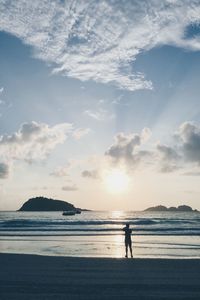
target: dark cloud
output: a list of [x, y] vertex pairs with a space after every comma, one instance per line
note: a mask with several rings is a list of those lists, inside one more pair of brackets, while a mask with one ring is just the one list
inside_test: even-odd
[[163, 173], [168, 173], [173, 172], [179, 169], [180, 169], [180, 167], [174, 164], [170, 164], [165, 163], [161, 164], [160, 169], [160, 171]]
[[77, 191], [78, 189], [79, 188], [75, 185], [70, 185], [72, 186], [63, 186], [62, 189], [64, 191]]
[[106, 152], [105, 151], [105, 156], [109, 157], [116, 163], [122, 162], [131, 167], [136, 165], [143, 159], [148, 156], [151, 156], [151, 152], [147, 151], [139, 150], [139, 147], [149, 138], [150, 134], [151, 134], [149, 129], [145, 128], [141, 133], [142, 134], [129, 134], [127, 135], [123, 133], [120, 133], [115, 136], [113, 146], [112, 144]]
[[160, 167], [160, 171], [164, 173], [167, 173], [175, 171], [180, 168], [178, 163], [181, 157], [180, 156], [177, 152], [176, 150], [169, 146], [160, 144], [157, 144], [157, 150], [159, 157]]
[[139, 135], [137, 134], [125, 135], [124, 133], [120, 133], [116, 135], [114, 139], [115, 141], [113, 145], [106, 151], [105, 155], [109, 156], [117, 160], [124, 159], [124, 160], [129, 162], [133, 160], [133, 152], [136, 146], [138, 146], [141, 144], [141, 140]]
[[[157, 145], [157, 150], [160, 156], [161, 168], [161, 172], [171, 172], [178, 169], [180, 166], [180, 162], [182, 162], [182, 166], [184, 166], [184, 163], [193, 163], [199, 165], [200, 163], [200, 126], [196, 125], [191, 122], [184, 122], [179, 128], [178, 132], [175, 133], [175, 138], [176, 144], [172, 147], [164, 145]], [[199, 171], [195, 172], [187, 172], [182, 175], [190, 176], [199, 176], [200, 172]]]
[[81, 173], [82, 177], [88, 178], [97, 179], [99, 178], [99, 176], [98, 171], [96, 170], [85, 170]]
[[200, 171], [189, 171], [182, 174], [185, 176], [200, 176]]
[[1, 162], [0, 163], [0, 179], [5, 179], [9, 177], [10, 171], [10, 166], [8, 164]]
[[[161, 165], [161, 172], [171, 172], [177, 170], [180, 166], [181, 161], [183, 167], [185, 163], [192, 163], [200, 165], [200, 127], [190, 122], [185, 122], [180, 126], [178, 131], [175, 134], [176, 145], [172, 147], [164, 145], [157, 145], [157, 151], [159, 152]], [[200, 172], [198, 171], [187, 172], [182, 175], [188, 176], [199, 176]]]
[[200, 164], [200, 127], [195, 125], [190, 122], [184, 122], [180, 127], [179, 131], [177, 135], [181, 141], [182, 145], [182, 149], [184, 156], [185, 160], [189, 161], [190, 162], [195, 162], [199, 164]]
[[175, 161], [180, 158], [179, 154], [171, 147], [165, 145], [159, 144], [157, 145], [157, 149], [162, 157], [163, 160], [168, 161]]
[[[40, 187], [36, 186], [31, 188], [33, 189], [31, 190], [48, 190], [48, 187], [46, 186], [42, 186]], [[51, 188], [52, 190], [52, 187]]]

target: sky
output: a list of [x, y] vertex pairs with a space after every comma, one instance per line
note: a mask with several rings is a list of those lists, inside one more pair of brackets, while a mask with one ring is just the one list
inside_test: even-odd
[[77, 207], [100, 210], [140, 210], [156, 205], [176, 206], [186, 204], [200, 210], [200, 98], [200, 1], [194, 0], [151, 0], [63, 1], [0, 0], [0, 210], [17, 210], [29, 197], [44, 196], [71, 202]]

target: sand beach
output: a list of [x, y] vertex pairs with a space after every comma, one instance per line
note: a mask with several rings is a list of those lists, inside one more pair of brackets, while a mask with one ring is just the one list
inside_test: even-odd
[[80, 299], [88, 300], [121, 299], [160, 300], [174, 299], [200, 300], [200, 260], [196, 259], [130, 259], [94, 258], [56, 257], [36, 255], [14, 254], [0, 254], [0, 300], [6, 300], [11, 299], [15, 300], [40, 299], [63, 299], [76, 300]]

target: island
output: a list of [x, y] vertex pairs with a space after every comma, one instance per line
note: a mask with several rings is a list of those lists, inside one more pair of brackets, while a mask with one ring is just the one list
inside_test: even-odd
[[195, 209], [193, 210], [190, 206], [186, 205], [181, 205], [177, 207], [172, 207], [166, 208], [168, 207], [161, 205], [157, 205], [159, 206], [150, 207], [144, 210], [144, 211], [153, 212], [197, 212], [199, 211]]
[[34, 197], [25, 202], [22, 206], [18, 211], [85, 211], [85, 209], [77, 208], [72, 204], [68, 202], [61, 200], [57, 200], [49, 198], [43, 197]]

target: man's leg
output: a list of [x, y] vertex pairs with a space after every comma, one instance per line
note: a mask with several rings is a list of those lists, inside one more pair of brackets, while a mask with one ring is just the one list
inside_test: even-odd
[[130, 241], [129, 245], [130, 253], [131, 253], [131, 257], [133, 257], [132, 248], [132, 243]]
[[128, 255], [128, 246], [126, 242], [125, 244], [125, 249], [126, 253], [125, 256], [127, 259]]

